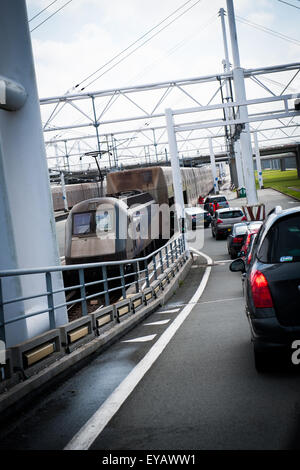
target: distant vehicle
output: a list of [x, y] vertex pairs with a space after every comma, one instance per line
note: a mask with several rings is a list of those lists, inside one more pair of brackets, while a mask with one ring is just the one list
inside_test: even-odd
[[232, 231], [229, 234], [227, 238], [227, 245], [228, 253], [231, 257], [233, 259], [237, 258], [238, 255], [241, 251], [246, 238], [248, 233], [248, 229], [247, 224], [246, 222], [240, 222], [242, 223], [237, 223], [233, 225]]
[[269, 360], [274, 349], [280, 349], [289, 348], [292, 355], [292, 341], [300, 339], [300, 317], [299, 313], [300, 293], [300, 207], [284, 210], [278, 206], [267, 218], [255, 239], [249, 269], [247, 270], [243, 259], [239, 258], [231, 263], [230, 270], [235, 272], [239, 271], [243, 273], [246, 313], [249, 321], [254, 350], [255, 364], [258, 371], [264, 371], [269, 365]]
[[217, 210], [212, 218], [211, 225], [212, 236], [219, 240], [220, 236], [227, 237], [231, 233], [233, 225], [240, 222], [247, 221], [246, 217], [240, 208], [227, 208], [225, 209], [221, 209]]
[[249, 222], [243, 222], [234, 224], [231, 232], [227, 238], [227, 246], [228, 252], [232, 259], [234, 259], [240, 256], [243, 256], [242, 252], [246, 253], [246, 248], [245, 244], [250, 242], [250, 237], [248, 241], [249, 235], [253, 233], [257, 233], [262, 225], [262, 221], [251, 221]]
[[229, 207], [229, 204], [225, 196], [221, 195], [211, 195], [206, 198], [204, 204], [204, 209], [209, 212], [213, 215], [213, 205], [214, 203], [218, 203], [220, 209]]
[[242, 247], [241, 251], [238, 255], [238, 256], [243, 258], [247, 266], [248, 264], [249, 266], [251, 259], [251, 252], [254, 240], [256, 235], [260, 229], [262, 225], [262, 221], [260, 222], [250, 222], [248, 225], [248, 233], [243, 246]]

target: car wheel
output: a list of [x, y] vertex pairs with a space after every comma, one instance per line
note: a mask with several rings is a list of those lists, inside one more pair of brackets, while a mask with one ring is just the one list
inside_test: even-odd
[[216, 240], [219, 240], [220, 239], [220, 235], [217, 231], [215, 235]]
[[237, 258], [236, 254], [231, 251], [230, 250], [230, 254], [229, 252], [231, 259], [236, 259]]

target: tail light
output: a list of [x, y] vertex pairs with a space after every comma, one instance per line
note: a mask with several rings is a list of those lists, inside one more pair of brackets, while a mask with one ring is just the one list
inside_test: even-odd
[[239, 243], [243, 242], [243, 237], [234, 237], [233, 242], [234, 243]]
[[242, 221], [247, 221], [247, 217], [245, 216], [243, 216], [241, 220]]
[[268, 282], [264, 274], [259, 271], [253, 271], [251, 274], [250, 279], [253, 301], [256, 308], [268, 308], [273, 307], [273, 303], [268, 284]]
[[217, 222], [215, 223], [220, 224], [224, 222], [220, 219], [217, 219]]

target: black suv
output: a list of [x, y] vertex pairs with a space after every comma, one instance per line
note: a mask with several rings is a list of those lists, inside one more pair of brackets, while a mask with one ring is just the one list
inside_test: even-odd
[[246, 313], [249, 321], [254, 349], [255, 363], [257, 370], [263, 370], [269, 366], [270, 353], [272, 353], [272, 348], [289, 348], [292, 355], [292, 342], [300, 339], [300, 207], [283, 210], [278, 205], [265, 221], [256, 237], [252, 251], [251, 262], [246, 272], [244, 261], [240, 258], [232, 262], [230, 266], [230, 271], [241, 271], [243, 274], [244, 290], [246, 306]]

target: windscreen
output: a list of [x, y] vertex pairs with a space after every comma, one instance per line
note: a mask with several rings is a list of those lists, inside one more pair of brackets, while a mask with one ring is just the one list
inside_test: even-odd
[[238, 210], [236, 211], [220, 212], [219, 214], [219, 218], [222, 219], [226, 219], [242, 217], [243, 216], [243, 212]]
[[73, 234], [76, 235], [85, 234], [89, 234], [91, 231], [91, 225], [92, 213], [90, 212], [86, 212], [88, 213], [84, 213], [74, 214], [73, 219]]
[[280, 219], [277, 223], [272, 226], [265, 238], [259, 252], [259, 258], [262, 262], [271, 263], [276, 263], [300, 261], [300, 214], [290, 216]]

